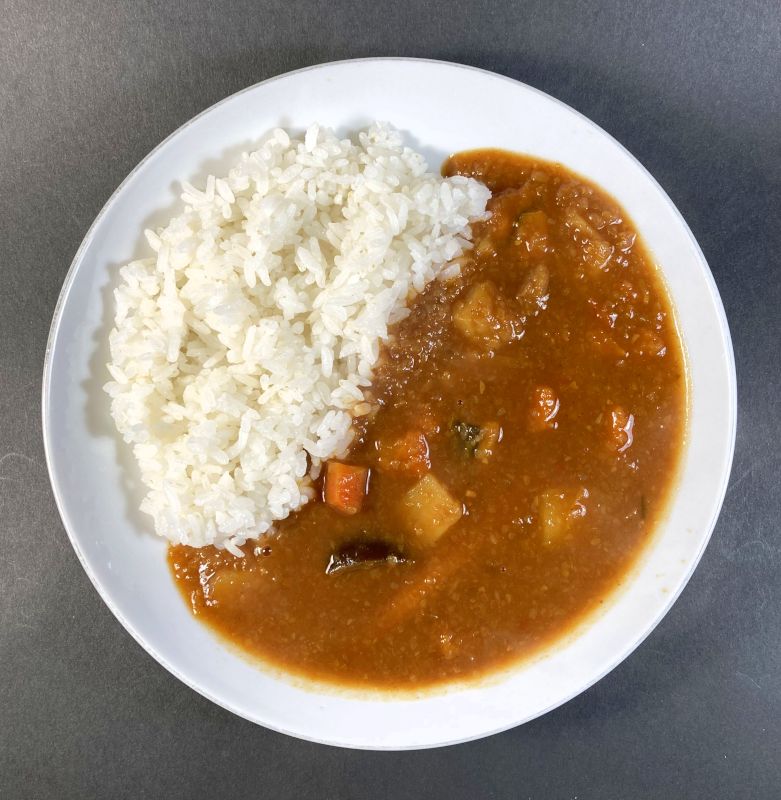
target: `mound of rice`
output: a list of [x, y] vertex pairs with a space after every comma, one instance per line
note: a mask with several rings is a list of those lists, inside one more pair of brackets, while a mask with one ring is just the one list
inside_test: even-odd
[[469, 246], [469, 222], [483, 215], [489, 192], [481, 183], [461, 177], [445, 179], [427, 171], [424, 157], [403, 146], [400, 134], [387, 126], [374, 125], [351, 142], [313, 124], [301, 140], [276, 129], [223, 178], [208, 177], [204, 191], [183, 182], [183, 210], [162, 229], [144, 232], [155, 255], [121, 267], [114, 328], [110, 335], [112, 381], [106, 384], [116, 427], [133, 448], [147, 492], [141, 509], [152, 516], [157, 533], [173, 542], [199, 546], [213, 544], [240, 555], [239, 545], [260, 535], [314, 496], [313, 483], [326, 459], [344, 454], [352, 439], [352, 418], [370, 410], [363, 397], [389, 326], [406, 315], [406, 302]]

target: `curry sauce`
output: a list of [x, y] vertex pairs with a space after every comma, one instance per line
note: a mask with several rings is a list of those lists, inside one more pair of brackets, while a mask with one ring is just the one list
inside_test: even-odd
[[321, 479], [322, 497], [280, 523], [272, 536], [245, 546], [243, 560], [216, 549], [169, 548], [172, 575], [196, 616], [243, 650], [291, 673], [342, 684], [387, 688], [415, 688], [479, 675], [533, 655], [569, 631], [616, 588], [648, 540], [673, 486], [685, 432], [686, 384], [682, 347], [665, 290], [630, 220], [610, 196], [560, 166], [501, 151], [483, 150], [457, 154], [444, 163], [443, 173], [474, 176], [491, 188], [490, 219], [473, 226], [474, 248], [412, 302], [410, 315], [392, 330], [375, 372], [367, 414], [355, 420], [355, 440], [346, 459], [328, 464]]

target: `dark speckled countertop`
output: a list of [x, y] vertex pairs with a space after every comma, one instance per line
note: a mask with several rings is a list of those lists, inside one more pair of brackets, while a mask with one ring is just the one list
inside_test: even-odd
[[[663, 2], [493, 2], [489, 0], [374, 3], [353, 0], [226, 2], [103, 2], [3, 0], [0, 9], [0, 520], [0, 798], [267, 798], [275, 800], [487, 799], [781, 798], [781, 424], [779, 351], [781, 344], [781, 7], [776, 0]], [[739, 425], [733, 474], [721, 517], [700, 567], [670, 613], [635, 653], [590, 690], [543, 718], [490, 739], [434, 751], [389, 754], [346, 751], [293, 740], [238, 719], [177, 682], [132, 640], [99, 599], [70, 548], [50, 491], [41, 441], [40, 384], [45, 343], [55, 302], [71, 259], [97, 212], [130, 169], [164, 137], [196, 113], [232, 92], [279, 73], [319, 62], [371, 55], [407, 55], [461, 61], [520, 79], [570, 104], [610, 132], [646, 165], [682, 211], [709, 260], [731, 324], [739, 381]]]

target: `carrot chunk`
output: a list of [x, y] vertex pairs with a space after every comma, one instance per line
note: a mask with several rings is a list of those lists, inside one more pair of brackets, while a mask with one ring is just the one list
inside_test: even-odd
[[327, 505], [344, 514], [352, 515], [357, 513], [361, 510], [364, 499], [368, 492], [370, 472], [368, 467], [357, 466], [334, 461], [329, 461], [326, 466], [324, 493], [324, 499]]
[[418, 431], [410, 431], [399, 439], [387, 444], [381, 442], [378, 447], [378, 457], [379, 467], [387, 471], [405, 473], [417, 477], [421, 477], [429, 471], [431, 467], [428, 442], [424, 434]]

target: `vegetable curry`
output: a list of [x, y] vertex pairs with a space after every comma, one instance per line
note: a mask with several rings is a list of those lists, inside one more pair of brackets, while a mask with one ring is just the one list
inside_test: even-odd
[[171, 571], [195, 614], [240, 648], [292, 673], [341, 684], [400, 689], [474, 677], [534, 654], [568, 632], [616, 588], [647, 541], [672, 489], [684, 434], [687, 390], [682, 349], [665, 290], [629, 219], [610, 197], [560, 166], [501, 151], [485, 150], [457, 154], [444, 163], [444, 174], [469, 174], [491, 188], [490, 218], [474, 226], [474, 248], [452, 269], [412, 301], [410, 315], [393, 329], [375, 373], [369, 413], [355, 420], [355, 440], [345, 459], [328, 463], [321, 477], [321, 497], [278, 525], [276, 534], [244, 549], [244, 559], [213, 549], [170, 548]]

